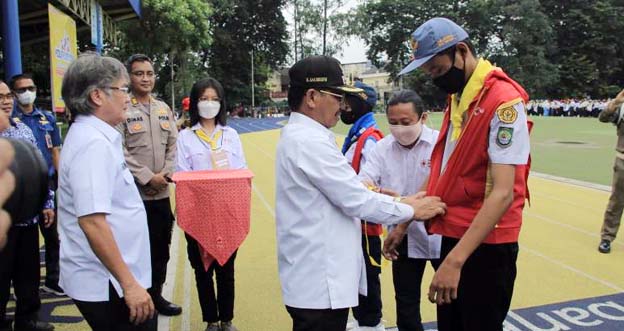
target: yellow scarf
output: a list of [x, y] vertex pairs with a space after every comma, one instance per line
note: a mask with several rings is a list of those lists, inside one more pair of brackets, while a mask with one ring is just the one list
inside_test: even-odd
[[195, 131], [196, 135], [202, 140], [210, 144], [212, 150], [216, 150], [218, 147], [217, 143], [220, 138], [221, 138], [223, 130], [219, 130], [214, 134], [214, 138], [210, 138], [203, 130], [199, 129]]
[[479, 59], [475, 70], [465, 86], [459, 102], [457, 100], [457, 94], [453, 94], [451, 97], [451, 122], [453, 129], [451, 141], [456, 141], [460, 136], [462, 131], [463, 115], [468, 109], [471, 103], [481, 90], [485, 82], [486, 76], [493, 70], [497, 70], [498, 68], [494, 66], [488, 61], [483, 59]]

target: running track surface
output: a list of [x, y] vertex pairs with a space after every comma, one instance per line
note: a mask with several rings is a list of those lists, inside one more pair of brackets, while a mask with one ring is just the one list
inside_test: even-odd
[[[604, 255], [597, 252], [602, 215], [609, 195], [608, 188], [534, 174], [529, 183], [532, 194], [531, 206], [525, 208], [518, 263], [518, 274], [512, 306], [505, 325], [506, 331], [573, 331], [577, 330], [608, 331], [624, 330], [624, 243], [618, 239], [612, 243], [612, 254]], [[239, 251], [236, 264], [236, 304], [234, 321], [241, 331], [285, 331], [291, 328], [290, 320], [282, 304], [277, 270], [274, 217], [274, 164], [276, 144], [279, 138], [279, 128], [286, 118], [249, 119], [228, 119], [228, 124], [240, 132], [249, 168], [256, 174], [253, 183], [251, 232]], [[159, 330], [202, 330], [206, 327], [202, 321], [192, 269], [187, 261], [185, 240], [180, 230], [176, 228], [171, 247], [171, 256], [164, 293], [166, 297], [183, 306], [184, 314], [173, 318], [159, 317]], [[43, 319], [54, 322], [57, 330], [84, 330], [88, 328], [70, 299], [42, 295], [43, 305], [40, 313]], [[386, 263], [382, 272], [383, 314], [386, 327], [395, 325], [395, 308], [390, 267]], [[421, 306], [423, 321], [427, 321], [425, 330], [435, 330], [435, 307], [427, 302], [425, 295], [432, 276], [432, 269], [428, 267], [423, 280]], [[9, 311], [13, 310], [15, 302], [9, 302]]]

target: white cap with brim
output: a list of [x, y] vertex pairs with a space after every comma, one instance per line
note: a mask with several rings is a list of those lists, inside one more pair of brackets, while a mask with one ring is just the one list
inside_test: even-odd
[[417, 28], [411, 35], [411, 44], [414, 60], [399, 72], [399, 76], [408, 73], [418, 68], [428, 61], [437, 54], [455, 45], [461, 41], [468, 39], [468, 33], [458, 25], [449, 19], [440, 17], [436, 17], [429, 20]]

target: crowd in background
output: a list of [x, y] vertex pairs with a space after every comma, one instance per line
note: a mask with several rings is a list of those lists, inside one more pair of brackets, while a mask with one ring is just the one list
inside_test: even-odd
[[526, 108], [529, 115], [536, 116], [547, 116], [570, 117], [598, 117], [599, 113], [605, 109], [609, 100], [605, 99], [595, 100], [586, 98], [584, 99], [575, 99], [533, 100], [529, 101]]

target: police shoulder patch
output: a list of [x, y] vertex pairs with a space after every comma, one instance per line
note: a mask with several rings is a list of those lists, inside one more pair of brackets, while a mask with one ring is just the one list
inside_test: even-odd
[[504, 127], [500, 126], [498, 130], [496, 137], [496, 143], [499, 147], [506, 148], [512, 145], [513, 133], [513, 128], [509, 127]]

